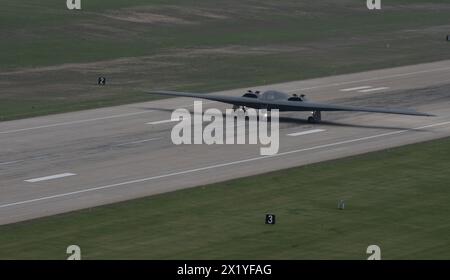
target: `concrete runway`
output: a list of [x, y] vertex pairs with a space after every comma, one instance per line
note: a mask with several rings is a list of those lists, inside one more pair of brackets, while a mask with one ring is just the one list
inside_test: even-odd
[[[192, 109], [194, 99], [178, 98], [27, 119], [0, 123], [0, 225], [135, 198], [296, 166], [443, 137], [450, 136], [450, 60], [433, 63], [257, 87], [252, 88], [257, 90], [274, 89], [291, 93], [306, 94], [309, 99], [315, 101], [366, 106], [412, 107], [420, 111], [436, 114], [437, 118], [379, 114], [340, 112], [322, 113], [323, 123], [311, 125], [305, 122], [309, 112], [281, 113], [280, 126], [280, 150], [276, 156], [260, 156], [259, 145], [172, 145], [170, 134], [175, 122], [163, 122], [170, 119], [172, 109], [183, 107]], [[230, 106], [218, 103], [204, 103], [204, 108], [230, 108]], [[219, 92], [228, 95], [242, 95], [248, 88]]]

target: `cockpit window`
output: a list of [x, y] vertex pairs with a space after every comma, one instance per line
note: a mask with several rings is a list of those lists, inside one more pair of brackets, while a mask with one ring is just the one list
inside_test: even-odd
[[268, 100], [286, 100], [290, 97], [288, 95], [282, 92], [276, 91], [267, 91], [263, 93], [262, 98]]

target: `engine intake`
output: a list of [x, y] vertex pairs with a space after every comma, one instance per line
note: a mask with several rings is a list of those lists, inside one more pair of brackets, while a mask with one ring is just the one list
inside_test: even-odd
[[249, 90], [248, 89], [247, 93], [245, 93], [242, 97], [254, 98], [258, 98], [259, 94], [259, 91], [256, 91], [254, 94], [253, 91]]

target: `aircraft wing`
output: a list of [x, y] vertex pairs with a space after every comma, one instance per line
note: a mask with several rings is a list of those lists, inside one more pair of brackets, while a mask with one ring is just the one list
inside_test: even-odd
[[166, 95], [171, 96], [186, 97], [190, 97], [195, 98], [204, 99], [226, 103], [239, 106], [258, 107], [259, 104], [262, 104], [262, 102], [256, 98], [244, 97], [238, 97], [219, 95], [215, 95], [196, 93], [175, 92], [173, 91], [152, 91], [147, 93]]
[[151, 93], [173, 96], [197, 98], [211, 100], [236, 105], [257, 108], [265, 108], [278, 109], [281, 111], [347, 111], [368, 112], [379, 113], [396, 114], [422, 116], [433, 116], [435, 115], [419, 112], [411, 109], [397, 108], [388, 108], [366, 107], [352, 106], [338, 105], [322, 103], [318, 103], [306, 101], [271, 100], [261, 100], [256, 98], [246, 97], [237, 97], [218, 95], [213, 95], [197, 93], [191, 93], [168, 91], [152, 91]]
[[378, 113], [397, 114], [407, 115], [424, 116], [434, 116], [434, 115], [426, 113], [419, 112], [415, 110], [403, 108], [386, 108], [368, 107], [350, 106], [319, 103], [305, 101], [301, 102], [295, 101], [280, 101], [282, 102], [277, 102], [279, 107], [280, 111], [345, 111], [368, 112]]

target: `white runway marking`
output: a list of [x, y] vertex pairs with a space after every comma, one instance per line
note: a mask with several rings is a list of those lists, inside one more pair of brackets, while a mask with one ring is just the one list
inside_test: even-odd
[[5, 165], [17, 163], [24, 161], [22, 160], [13, 160], [15, 161], [0, 162], [0, 165]]
[[0, 131], [0, 134], [4, 134], [18, 132], [24, 131], [33, 130], [44, 128], [48, 128], [67, 125], [83, 123], [94, 121], [101, 120], [116, 118], [130, 116], [152, 112], [154, 111], [146, 111], [144, 112], [138, 112], [130, 113], [115, 115], [108, 116], [90, 119], [79, 120], [75, 121], [57, 123], [53, 124], [39, 126], [20, 129], [3, 131]]
[[355, 87], [351, 88], [341, 89], [340, 91], [346, 92], [348, 91], [352, 91], [371, 88], [373, 87], [369, 86], [361, 86], [359, 87]]
[[0, 163], [0, 167], [2, 165], [7, 165], [17, 163], [24, 161], [25, 160], [18, 160], [14, 161], [4, 162]]
[[358, 90], [358, 92], [364, 93], [368, 92], [377, 91], [388, 89], [390, 88], [388, 87], [379, 87], [377, 88], [373, 88], [362, 90]]
[[[171, 119], [156, 121], [150, 122], [148, 122], [145, 124], [152, 125], [162, 124], [174, 122], [181, 121], [181, 117], [180, 119]], [[216, 103], [216, 101], [202, 101], [203, 103], [203, 105], [212, 103]], [[193, 105], [194, 104], [186, 106], [184, 107], [192, 107]], [[211, 115], [215, 117], [217, 116], [213, 115]]]
[[311, 130], [304, 131], [293, 133], [287, 134], [287, 136], [298, 136], [310, 134], [321, 132], [326, 131], [322, 129], [315, 129]]
[[[94, 121], [110, 119], [124, 117], [137, 115], [155, 112], [155, 110], [150, 110], [148, 111], [136, 112], [113, 115], [108, 116], [89, 119], [78, 120], [74, 121], [64, 122], [51, 124], [25, 128], [12, 130], [0, 131], [0, 134], [5, 134], [26, 131], [40, 129], [45, 128], [49, 128], [68, 125], [85, 123]], [[205, 104], [215, 103], [217, 101], [211, 101], [207, 102], [203, 103]], [[192, 103], [191, 105], [183, 106], [186, 107], [190, 107], [194, 105]]]
[[6, 162], [4, 162], [0, 163], [0, 167], [2, 165], [7, 165], [19, 163], [26, 161], [28, 162], [34, 160], [42, 159], [50, 157], [47, 155], [43, 155], [45, 156], [39, 156], [25, 159], [17, 160]]
[[157, 137], [159, 138], [153, 138], [141, 140], [134, 141], [118, 144], [115, 146], [119, 147], [117, 146], [122, 146], [134, 144], [138, 144], [147, 142], [152, 141], [159, 140], [163, 138], [161, 137]]
[[406, 73], [402, 73], [390, 75], [379, 77], [370, 78], [358, 80], [342, 82], [333, 83], [324, 85], [321, 85], [303, 88], [290, 90], [284, 92], [289, 93], [296, 92], [300, 91], [316, 89], [329, 87], [346, 85], [351, 84], [367, 82], [381, 80], [393, 78], [403, 77], [408, 76], [420, 74], [436, 72], [441, 71], [445, 71], [450, 70], [450, 67], [442, 67], [444, 68], [439, 68], [419, 71]]
[[60, 174], [52, 175], [48, 176], [31, 179], [24, 180], [25, 182], [29, 182], [31, 183], [43, 181], [55, 179], [71, 176], [77, 175], [73, 173], [62, 173]]
[[101, 186], [93, 187], [76, 191], [37, 198], [0, 205], [0, 208], [4, 208], [14, 206], [26, 204], [58, 198], [84, 193], [107, 189], [131, 184], [145, 182], [157, 179], [192, 173], [234, 165], [255, 161], [268, 158], [280, 157], [286, 155], [321, 149], [330, 147], [359, 142], [372, 139], [395, 135], [411, 131], [434, 127], [449, 125], [450, 121], [445, 122], [436, 123], [414, 128], [401, 130], [359, 138], [346, 140], [322, 145], [315, 146], [308, 148], [301, 149], [284, 152], [268, 156], [262, 156], [236, 161], [213, 165], [211, 165], [204, 167], [165, 174], [156, 176], [133, 180], [124, 182]]
[[175, 122], [180, 120], [176, 120], [168, 119], [169, 120], [165, 120], [150, 122], [149, 122], [145, 124], [152, 125], [161, 124]]

